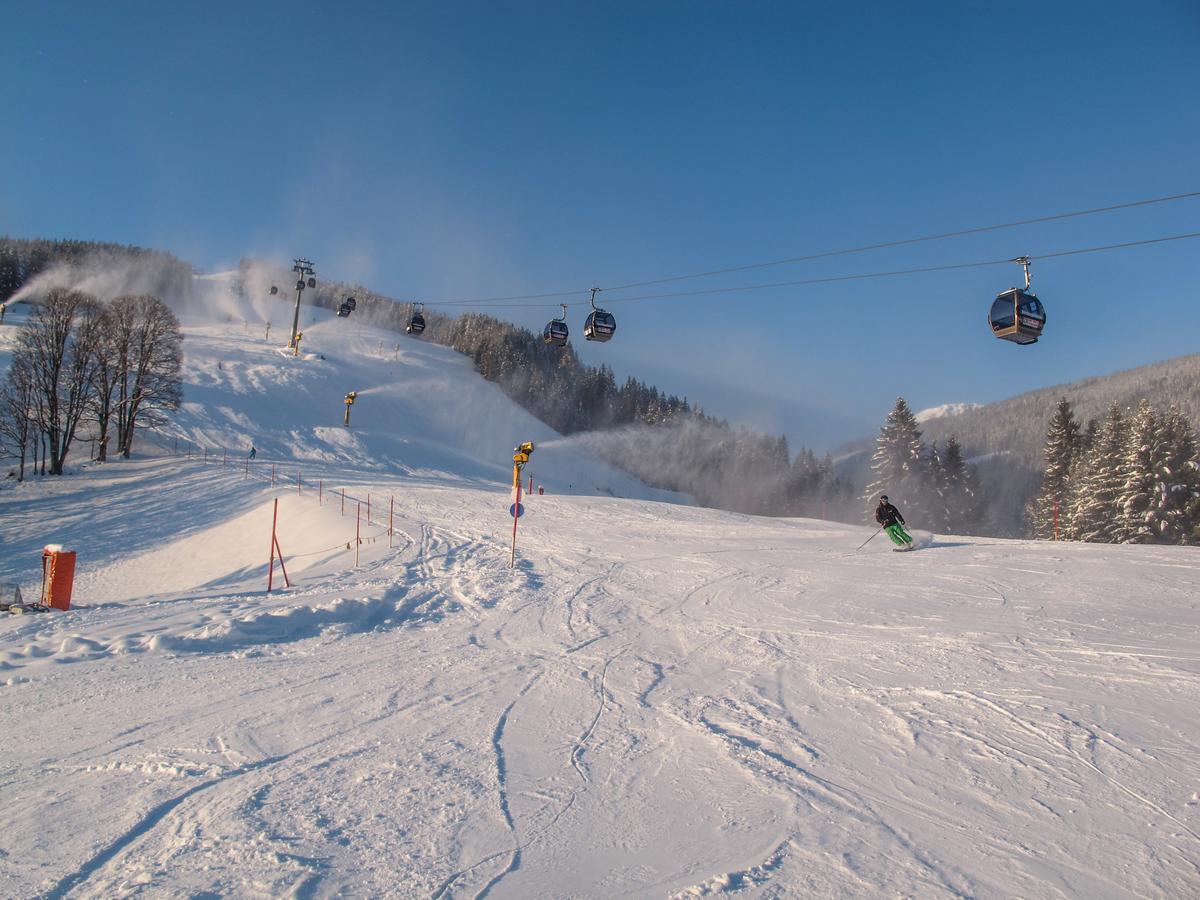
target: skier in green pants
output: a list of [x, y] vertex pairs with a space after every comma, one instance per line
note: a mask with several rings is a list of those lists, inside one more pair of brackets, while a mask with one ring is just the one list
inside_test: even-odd
[[897, 508], [888, 501], [887, 495], [881, 495], [879, 503], [875, 513], [875, 519], [885, 530], [894, 544], [901, 548], [907, 549], [912, 547], [913, 539], [905, 530], [905, 520]]

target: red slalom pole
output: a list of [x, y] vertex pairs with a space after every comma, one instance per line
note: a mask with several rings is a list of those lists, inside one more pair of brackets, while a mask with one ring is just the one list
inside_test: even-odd
[[285, 583], [285, 587], [291, 587], [290, 580], [287, 574], [283, 554], [276, 536], [275, 543], [275, 547], [280, 563]]
[[273, 520], [272, 522], [269, 567], [267, 593], [271, 592], [273, 584], [273, 567], [275, 555], [276, 541], [276, 531], [278, 508], [278, 498], [276, 498], [274, 503]]
[[369, 526], [371, 522], [371, 496], [368, 492], [367, 501], [367, 510], [366, 521]]

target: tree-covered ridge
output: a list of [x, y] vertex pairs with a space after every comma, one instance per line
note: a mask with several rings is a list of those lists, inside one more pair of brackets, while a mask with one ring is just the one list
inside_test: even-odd
[[119, 289], [110, 292], [110, 297], [122, 293], [141, 293], [184, 301], [189, 294], [193, 269], [189, 264], [164, 251], [105, 242], [63, 239], [29, 239], [0, 237], [0, 302], [6, 302], [38, 276], [50, 273], [52, 269], [66, 269], [61, 284], [47, 285], [47, 288], [72, 286], [96, 294], [104, 294], [102, 281], [113, 282], [112, 274], [137, 270], [137, 284], [121, 284]]

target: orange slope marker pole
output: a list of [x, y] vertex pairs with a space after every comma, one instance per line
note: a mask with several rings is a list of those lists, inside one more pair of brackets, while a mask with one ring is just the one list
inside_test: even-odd
[[273, 586], [273, 568], [277, 543], [276, 538], [276, 530], [278, 511], [278, 498], [276, 498], [274, 504], [273, 518], [272, 522], [269, 565], [267, 592], [269, 595]]
[[286, 587], [291, 587], [290, 581], [288, 577], [284, 563], [284, 558], [276, 535], [275, 542], [275, 548], [280, 563], [284, 578]]

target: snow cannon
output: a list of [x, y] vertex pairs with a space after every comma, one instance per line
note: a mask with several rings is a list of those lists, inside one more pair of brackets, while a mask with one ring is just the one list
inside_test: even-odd
[[514, 448], [513, 455], [513, 488], [518, 487], [520, 483], [521, 473], [524, 467], [528, 462], [535, 448], [533, 442], [527, 441]]
[[350, 414], [352, 405], [355, 403], [357, 395], [357, 391], [351, 391], [346, 394], [344, 399], [345, 409], [344, 423], [347, 428], [350, 424]]

